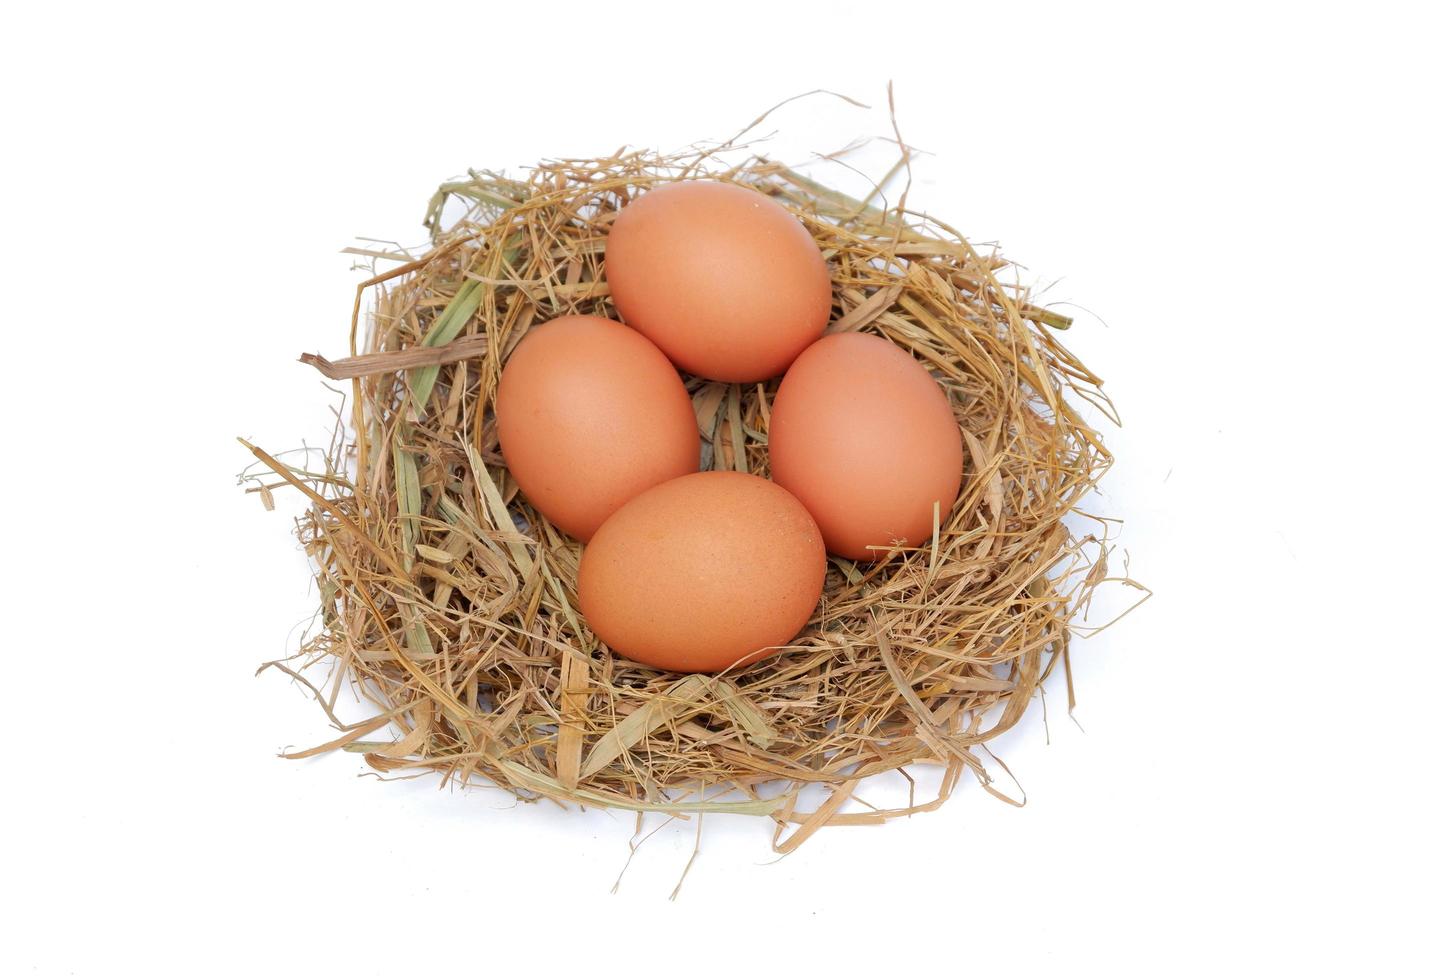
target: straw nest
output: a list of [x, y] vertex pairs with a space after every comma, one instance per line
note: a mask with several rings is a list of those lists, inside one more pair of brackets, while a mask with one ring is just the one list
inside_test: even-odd
[[[758, 155], [729, 168], [702, 151], [675, 156], [629, 151], [609, 159], [544, 162], [519, 181], [483, 171], [442, 187], [429, 208], [433, 247], [421, 255], [366, 252], [402, 264], [361, 284], [354, 308], [349, 359], [303, 358], [329, 377], [352, 383], [351, 421], [337, 434], [325, 468], [294, 468], [250, 445], [264, 466], [309, 497], [298, 533], [316, 569], [323, 611], [296, 657], [270, 665], [303, 683], [342, 734], [295, 757], [341, 749], [359, 753], [379, 773], [430, 770], [463, 785], [498, 785], [522, 799], [679, 814], [725, 812], [769, 816], [778, 851], [792, 850], [821, 826], [875, 823], [942, 805], [965, 770], [997, 796], [981, 746], [1015, 725], [1069, 648], [1073, 621], [1107, 573], [1105, 534], [1076, 536], [1067, 520], [1112, 460], [1075, 403], [1112, 415], [1098, 379], [1054, 337], [1068, 319], [1032, 305], [1003, 260], [975, 249], [954, 229], [933, 217], [844, 196]], [[828, 259], [835, 291], [831, 331], [868, 331], [886, 337], [919, 358], [945, 390], [966, 437], [966, 477], [954, 510], [932, 542], [862, 565], [832, 558], [824, 597], [807, 627], [784, 654], [718, 677], [665, 673], [614, 655], [589, 632], [575, 602], [579, 548], [528, 505], [505, 468], [491, 406], [505, 359], [529, 328], [561, 313], [616, 317], [604, 278], [605, 231], [622, 205], [656, 183], [699, 176], [742, 183], [779, 201], [804, 222]], [[769, 409], [778, 382], [736, 386], [686, 377], [703, 437], [703, 467], [766, 474]], [[920, 763], [942, 767], [933, 796], [883, 810], [854, 796], [863, 779]], [[359, 723], [340, 722], [334, 703], [346, 688], [379, 710]], [[442, 229], [441, 215], [457, 199], [467, 216]], [[254, 488], [270, 500], [266, 472]]]

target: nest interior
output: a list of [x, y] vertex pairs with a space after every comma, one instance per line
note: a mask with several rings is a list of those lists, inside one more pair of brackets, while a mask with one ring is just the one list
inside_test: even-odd
[[[430, 769], [449, 783], [502, 786], [521, 798], [669, 813], [727, 812], [771, 817], [774, 848], [790, 851], [821, 826], [872, 823], [942, 805], [966, 769], [998, 796], [978, 747], [1015, 725], [1069, 648], [1072, 622], [1107, 575], [1105, 535], [1074, 533], [1067, 520], [1112, 460], [1077, 404], [1114, 416], [1097, 378], [1055, 338], [1068, 319], [1033, 305], [1005, 262], [932, 216], [845, 196], [760, 155], [728, 167], [702, 151], [672, 156], [630, 151], [608, 159], [547, 161], [519, 180], [483, 171], [442, 186], [430, 206], [431, 248], [421, 255], [368, 252], [399, 265], [362, 283], [355, 304], [348, 359], [304, 358], [329, 377], [352, 384], [351, 419], [336, 435], [324, 472], [293, 468], [251, 445], [267, 468], [308, 496], [298, 533], [316, 569], [322, 613], [296, 656], [271, 664], [303, 683], [342, 733], [299, 757], [343, 748], [381, 773]], [[556, 315], [582, 313], [617, 318], [604, 278], [605, 230], [622, 205], [655, 183], [696, 177], [734, 181], [773, 197], [806, 224], [828, 261], [835, 292], [830, 332], [864, 330], [896, 342], [925, 365], [946, 393], [964, 434], [967, 472], [955, 507], [932, 541], [862, 565], [830, 558], [825, 595], [806, 629], [783, 654], [719, 676], [669, 674], [613, 655], [587, 629], [575, 601], [579, 548], [530, 507], [505, 469], [491, 409], [504, 360], [529, 329]], [[703, 435], [703, 467], [767, 474], [766, 434], [775, 381], [741, 386], [685, 377]], [[882, 809], [853, 798], [862, 779], [922, 763], [942, 768], [932, 797]], [[361, 723], [340, 722], [335, 703], [347, 689], [378, 710]], [[798, 791], [823, 786], [821, 802], [803, 809]], [[439, 222], [457, 200], [467, 213], [447, 228]]]

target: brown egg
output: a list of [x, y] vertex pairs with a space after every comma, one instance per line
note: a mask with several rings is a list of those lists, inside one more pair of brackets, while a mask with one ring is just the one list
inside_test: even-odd
[[763, 194], [732, 184], [708, 181], [684, 181], [656, 187], [623, 208], [614, 222], [606, 246], [606, 273], [612, 297], [625, 322], [653, 340], [679, 368], [699, 376], [727, 382], [755, 382], [780, 374], [802, 350], [820, 336], [831, 313], [832, 289], [828, 269], [810, 233], [785, 208]]
[[700, 443], [693, 406], [678, 374], [656, 346], [632, 329], [608, 319], [565, 315], [531, 329], [510, 356], [500, 379], [495, 407], [500, 447], [510, 472], [532, 505], [563, 531], [586, 541], [613, 512], [646, 489], [699, 468]]
[[820, 599], [827, 567], [819, 529], [794, 496], [764, 478], [733, 472], [704, 472], [671, 480], [636, 497], [605, 522], [583, 552], [579, 569], [578, 591], [581, 610], [595, 633], [616, 653], [655, 667], [682, 672], [714, 672], [769, 656], [800, 633]]
[[941, 521], [949, 515], [961, 483], [963, 465], [961, 431], [941, 387], [911, 355], [891, 342], [869, 334], [846, 333], [827, 336], [807, 349], [790, 367], [777, 392], [771, 414], [769, 438], [770, 463], [773, 480], [793, 493], [815, 518], [830, 552], [857, 560], [879, 558], [895, 541], [914, 547], [931, 539], [935, 506]]

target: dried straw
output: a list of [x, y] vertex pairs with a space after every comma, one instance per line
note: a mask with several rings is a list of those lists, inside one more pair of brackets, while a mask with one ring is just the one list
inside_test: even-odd
[[[765, 815], [775, 821], [774, 848], [790, 852], [821, 826], [867, 824], [940, 806], [966, 769], [1002, 799], [975, 749], [1014, 726], [1058, 661], [1067, 659], [1073, 619], [1108, 576], [1105, 539], [1075, 536], [1064, 521], [1112, 462], [1098, 434], [1072, 405], [1078, 398], [1115, 419], [1098, 379], [1052, 335], [1070, 321], [1029, 303], [1024, 289], [997, 279], [1005, 264], [935, 218], [851, 199], [761, 156], [726, 169], [707, 151], [673, 156], [628, 151], [609, 158], [545, 162], [520, 181], [481, 171], [441, 188], [429, 210], [434, 247], [421, 257], [361, 250], [402, 263], [359, 287], [348, 359], [303, 358], [332, 379], [353, 379], [352, 437], [337, 440], [326, 473], [296, 471], [252, 445], [261, 462], [310, 500], [299, 529], [322, 591], [322, 626], [290, 661], [271, 665], [304, 682], [342, 734], [294, 758], [339, 749], [360, 753], [380, 773], [427, 769], [459, 784], [496, 784], [523, 798], [679, 814], [713, 812]], [[716, 677], [666, 674], [611, 654], [588, 630], [574, 603], [579, 548], [530, 508], [504, 467], [491, 408], [504, 359], [532, 325], [571, 312], [616, 317], [604, 278], [605, 233], [618, 208], [655, 183], [699, 176], [742, 183], [779, 201], [806, 224], [829, 261], [836, 292], [832, 331], [867, 330], [892, 340], [923, 361], [946, 391], [966, 437], [968, 476], [953, 512], [928, 546], [893, 551], [868, 567], [833, 558], [824, 598], [808, 627], [783, 655]], [[703, 437], [703, 467], [767, 474], [766, 434], [775, 383], [739, 386], [688, 378]], [[854, 792], [866, 777], [925, 763], [944, 769], [934, 798], [889, 810], [856, 803]], [[380, 709], [365, 722], [340, 724], [334, 703], [347, 684]], [[438, 219], [450, 197], [469, 205], [468, 216], [442, 231]], [[807, 813], [797, 808], [800, 788], [827, 786], [826, 801]], [[372, 305], [363, 354], [358, 345], [364, 298]]]

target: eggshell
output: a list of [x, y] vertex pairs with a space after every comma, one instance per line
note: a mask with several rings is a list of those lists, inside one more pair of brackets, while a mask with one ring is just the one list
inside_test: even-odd
[[754, 382], [780, 374], [804, 348], [820, 336], [831, 313], [832, 288], [827, 265], [809, 232], [787, 210], [767, 196], [736, 185], [707, 181], [682, 181], [651, 189], [621, 210], [610, 231], [606, 247], [606, 274], [612, 297], [625, 322], [651, 339], [682, 369], [705, 378], [731, 382]]
[[578, 575], [579, 605], [591, 628], [614, 652], [652, 666], [680, 672], [715, 672], [770, 655], [800, 632], [820, 600], [827, 567], [819, 529], [794, 496], [764, 478], [733, 472], [706, 472], [677, 478], [638, 495], [606, 521], [583, 552]]
[[608, 319], [565, 315], [531, 329], [510, 356], [501, 375], [495, 407], [500, 446], [507, 466], [527, 500], [559, 528], [586, 541], [608, 516], [644, 490], [699, 468], [700, 443], [694, 409], [679, 375], [657, 347], [632, 329]]
[[931, 375], [909, 354], [891, 342], [869, 334], [845, 333], [826, 337], [809, 347], [793, 364], [780, 383], [771, 412], [768, 450], [773, 480], [793, 493], [815, 518], [830, 552], [857, 560], [880, 558], [895, 541], [916, 547], [932, 536], [934, 503], [941, 521], [949, 515], [960, 487], [963, 467], [961, 431], [947, 399]]

